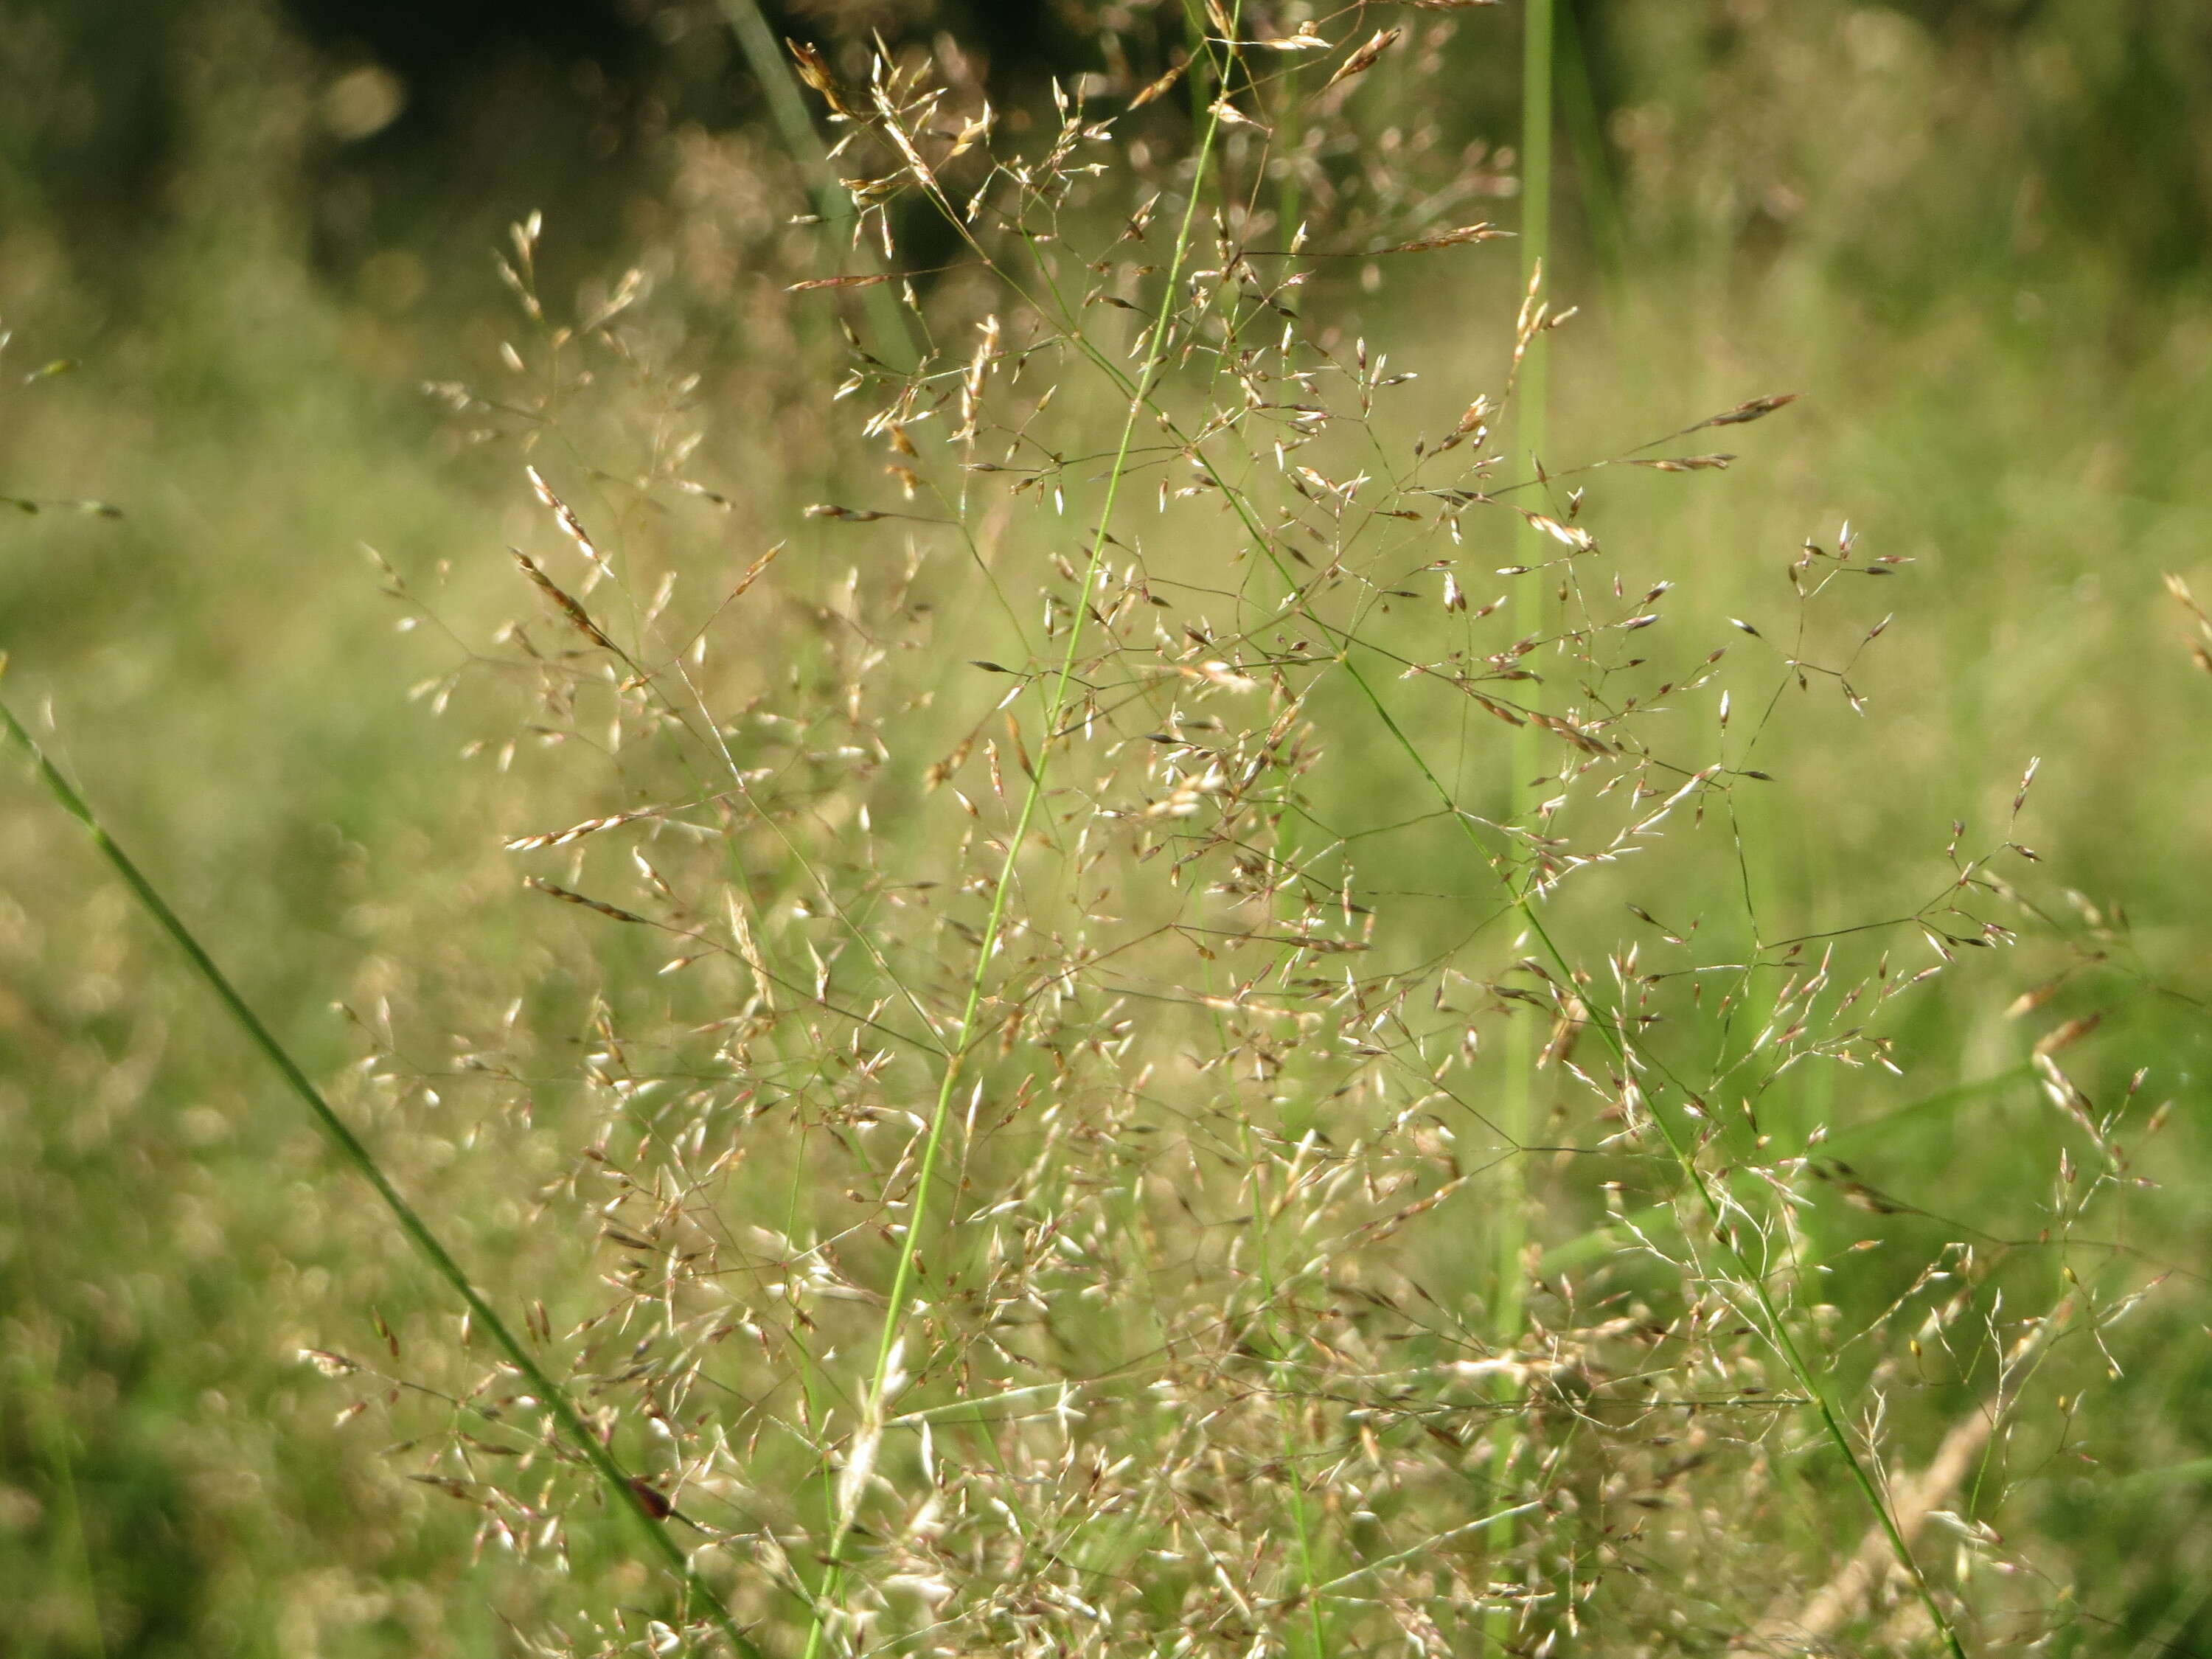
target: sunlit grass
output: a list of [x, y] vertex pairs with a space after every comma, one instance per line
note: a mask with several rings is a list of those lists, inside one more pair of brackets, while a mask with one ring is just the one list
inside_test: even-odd
[[[1638, 903], [1717, 947], [1753, 913], [1766, 939], [1890, 920], [1940, 892], [1951, 818], [1976, 848], [2004, 834], [2007, 809], [2030, 755], [2044, 757], [2017, 835], [2043, 857], [2014, 878], [2053, 918], [2048, 932], [1923, 989], [1890, 1026], [1904, 1077], [1805, 1067], [1763, 1103], [1759, 1127], [1790, 1153], [1828, 1126], [1826, 1158], [1849, 1167], [1806, 1185], [1794, 1247], [1830, 1289], [1821, 1326], [1848, 1410], [1879, 1397], [1923, 1459], [1982, 1398], [1923, 1332], [1873, 1336], [1889, 1304], [1949, 1239], [2004, 1256], [2000, 1283], [2022, 1312], [2075, 1295], [2067, 1273], [2107, 1297], [2179, 1267], [2106, 1338], [2124, 1376], [2070, 1337], [2040, 1358], [2007, 1459], [1950, 1496], [2026, 1482], [1999, 1524], [2008, 1548], [2080, 1583], [2086, 1614], [2183, 1640], [2200, 1575], [2193, 1424], [2204, 1380], [2177, 1335], [2195, 1329], [2205, 1146], [2185, 1107], [2207, 1060], [2192, 994], [2202, 887], [2193, 878], [2204, 787], [2186, 757], [2207, 690], [2160, 586], [2167, 565], [2189, 571], [2204, 324], [2185, 307], [2170, 318], [2171, 349], [2117, 362], [2062, 296], [2029, 329], [1978, 295], [1902, 332], [1871, 323], [1845, 295], [1787, 262], [1723, 302], [1664, 267], [1606, 308], [1553, 279], [1560, 302], [1593, 306], [1555, 340], [1553, 458], [1613, 453], [1760, 392], [1805, 391], [1806, 400], [1749, 431], [1727, 476], [1593, 480], [1587, 520], [1626, 564], [1682, 580], [1669, 626], [1745, 618], [1771, 641], [1792, 604], [1783, 573], [1808, 537], [1831, 547], [1848, 517], [1869, 550], [1905, 556], [1847, 620], [1859, 631], [1893, 608], [1899, 618], [1869, 652], [1863, 719], [1831, 685], [1788, 694], [1791, 742], [1678, 866], [1685, 884], [1622, 884], [1605, 915], [1568, 924], [1576, 950], [1663, 946]], [[517, 705], [478, 669], [441, 726], [405, 698], [451, 663], [451, 644], [410, 633], [350, 548], [382, 549], [476, 652], [522, 609], [502, 544], [548, 533], [513, 458], [441, 461], [427, 418], [340, 354], [347, 313], [303, 288], [284, 349], [240, 396], [212, 396], [188, 371], [123, 420], [138, 349], [216, 363], [235, 343], [202, 320], [148, 331], [74, 384], [42, 388], [9, 465], [118, 502], [121, 523], [24, 519], [3, 574], [6, 616], [54, 619], [53, 632], [7, 640], [12, 684], [57, 695], [54, 732], [76, 771], [325, 1074], [372, 1048], [412, 1082], [343, 1100], [398, 1146], [412, 1189], [467, 1236], [490, 1287], [520, 1309], [540, 1297], [562, 1331], [595, 1313], [607, 1249], [577, 1233], [579, 1151], [661, 1109], [611, 1115], [577, 1060], [634, 1023], [672, 1068], [705, 1049], [656, 1022], [679, 1007], [653, 979], [667, 950], [517, 889], [498, 842], [630, 805], [620, 769], [526, 743], [495, 771]], [[445, 1431], [422, 1397], [331, 1428], [346, 1401], [291, 1357], [301, 1346], [465, 1391], [479, 1362], [113, 904], [93, 872], [23, 801], [12, 815], [1, 1115], [23, 1149], [11, 1185], [5, 1273], [37, 1376], [12, 1372], [1, 1443], [26, 1598], [43, 1651], [83, 1651], [87, 1602], [108, 1605], [110, 1650], [147, 1640], [273, 1648], [310, 1631], [325, 1651], [453, 1651], [493, 1640], [486, 1598], [536, 1618], [535, 1572], [468, 1571], [475, 1512], [400, 1478], [426, 1455], [386, 1449]], [[2039, 1090], [2028, 1050], [2064, 1020], [2103, 1012], [2063, 1062], [2101, 1105], [2148, 1067], [2130, 1139], [2169, 1096], [2185, 1101], [2127, 1172], [2160, 1176], [2063, 1251], [2037, 1243], [2068, 1122]], [[1449, 293], [1387, 271], [1382, 298], [1346, 295], [1347, 326], [1418, 368], [1447, 425], [1473, 388], [1494, 384], [1510, 276], [1478, 277]], [[717, 437], [705, 457], [754, 491], [731, 571], [788, 532], [798, 539], [773, 571], [787, 617], [829, 614], [848, 568], [896, 557], [854, 526], [805, 526], [740, 406], [743, 381], [710, 383], [708, 412], [727, 407], [737, 437]], [[1856, 1548], [1863, 1523], [1813, 1458], [1784, 1468], [1796, 1518], [1788, 1542], [1809, 1563]], [[835, 685], [849, 647], [833, 620], [740, 634], [811, 696]], [[1313, 793], [1331, 811], [1411, 794], [1419, 780], [1384, 748], [1364, 744]], [[1432, 1215], [1411, 1223], [1403, 1247], [1432, 1293], [1480, 1298], [1462, 1233]], [[1557, 1270], [1603, 1260], [1585, 1240], [1604, 1218], [1530, 1162], [1559, 1207], [1525, 1218]], [[754, 1167], [751, 1215], [782, 1229], [836, 1215], [842, 1195], [801, 1189], [803, 1165]], [[1466, 901], [1450, 835], [1406, 836], [1392, 884]], [[1380, 911], [1410, 957], [1463, 931], [1447, 908], [1419, 896]], [[593, 526], [622, 523], [624, 557], [682, 547], [682, 530], [574, 491]], [[640, 405], [578, 412], [575, 446], [539, 465], [607, 459]], [[1790, 1583], [1715, 1543], [1740, 1583], [1739, 1613], [1820, 1585]], [[588, 1541], [577, 1547], [580, 1597], [634, 1593], [623, 1567]], [[927, 860], [924, 832], [878, 810], [885, 870]], [[743, 853], [786, 902], [811, 880], [758, 837]], [[1742, 637], [1741, 697], [1779, 678], [1778, 653]], [[1267, 1136], [1321, 1121], [1295, 1107], [1241, 1155], [1285, 1156]], [[1671, 1212], [1632, 1209], [1631, 1221], [1678, 1253]], [[1246, 1194], [1254, 1214], [1295, 1190], [1272, 1175]], [[2065, 975], [2048, 1002], [2007, 1020], [2021, 991]], [[1146, 1542], [1115, 1534], [1099, 1559], [1123, 1571]], [[143, 1554], [125, 1516], [181, 1541]], [[496, 1031], [519, 997], [509, 1047], [455, 1049]], [[1576, 1311], [1540, 1290], [1532, 1305], [1553, 1329]], [[1450, 755], [1463, 739], [1437, 721], [1413, 734]], [[741, 1003], [757, 978], [732, 964], [719, 994]], [[830, 1463], [805, 1497], [817, 1518], [832, 1492]], [[816, 1382], [848, 1432], [855, 1401]], [[1285, 1420], [1278, 1449], [1297, 1457], [1304, 1430]], [[363, 1023], [351, 1030], [326, 1011], [343, 998]]]

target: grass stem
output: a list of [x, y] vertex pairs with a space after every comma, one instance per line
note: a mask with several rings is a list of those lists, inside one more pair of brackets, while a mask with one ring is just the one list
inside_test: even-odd
[[630, 1477], [546, 1370], [513, 1332], [441, 1240], [394, 1185], [374, 1156], [235, 987], [197, 936], [113, 837], [9, 706], [0, 702], [0, 723], [28, 755], [42, 784], [66, 813], [78, 823], [141, 908], [172, 940], [249, 1041], [337, 1150], [343, 1161], [374, 1190], [411, 1246], [466, 1306], [474, 1322], [526, 1382], [565, 1439], [598, 1476], [615, 1508], [630, 1518], [651, 1555], [658, 1557], [742, 1659], [761, 1659], [759, 1651], [641, 1498]]
[[[1532, 305], [1541, 289], [1549, 251], [1553, 25], [1553, 0], [1525, 0], [1523, 37], [1520, 252], [1522, 289]], [[1512, 1352], [1522, 1336], [1528, 1194], [1522, 1160], [1509, 1157], [1501, 1165], [1490, 1326], [1491, 1341], [1500, 1353]], [[1521, 1009], [1507, 1025], [1499, 1128], [1510, 1145], [1525, 1147], [1533, 1138], [1537, 1013]], [[1541, 477], [1547, 418], [1547, 332], [1539, 328], [1527, 341], [1515, 384], [1514, 428], [1521, 458], [1533, 477]], [[1522, 822], [1530, 805], [1531, 784], [1541, 758], [1540, 730], [1532, 721], [1516, 728], [1508, 750], [1507, 821]], [[1534, 637], [1542, 625], [1543, 588], [1535, 582], [1522, 582], [1515, 592], [1515, 626], [1522, 638]], [[1501, 1433], [1492, 1452], [1492, 1476], [1498, 1491], [1507, 1490], [1517, 1437]], [[1518, 531], [1524, 563], [1541, 563], [1540, 533], [1524, 523]], [[1492, 1636], [1501, 1645], [1510, 1640], [1511, 1614], [1500, 1611], [1489, 1619]], [[1489, 1545], [1500, 1554], [1512, 1548], [1516, 1525], [1502, 1521]], [[1519, 1386], [1507, 1380], [1500, 1387], [1508, 1401], [1518, 1397]]]
[[[967, 988], [955, 1043], [942, 1068], [872, 1369], [861, 1408], [860, 1436], [880, 1435], [889, 1388], [915, 1286], [916, 1252], [963, 1065], [975, 1040], [975, 1024], [1007, 917], [1019, 856], [1042, 799], [1053, 742], [1061, 734], [1082, 640], [1087, 604], [1075, 605], [1045, 708], [1037, 752], [992, 890], [991, 904]], [[1138, 426], [1168, 360], [1173, 306], [1164, 302], [1157, 317], [1107, 475], [1079, 597], [1086, 599], [1095, 588], [1111, 541], [1109, 527], [1128, 469]], [[805, 1659], [817, 1659], [826, 1638], [828, 1621], [842, 1602], [846, 1547], [854, 1520], [849, 1505], [839, 1516], [828, 1552], [828, 1563], [805, 1650]], [[1185, 269], [1219, 118], [1210, 116], [1204, 128], [1187, 201], [1162, 287], [1164, 295], [1173, 295]]]

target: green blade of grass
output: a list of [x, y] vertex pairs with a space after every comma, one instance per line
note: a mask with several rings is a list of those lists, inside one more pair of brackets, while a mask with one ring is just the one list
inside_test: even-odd
[[659, 1557], [742, 1659], [764, 1659], [634, 1488], [632, 1480], [548, 1373], [513, 1333], [447, 1247], [390, 1180], [374, 1157], [248, 1003], [193, 933], [102, 824], [94, 812], [6, 703], [0, 702], [0, 726], [27, 751], [42, 784], [67, 814], [77, 822], [143, 909], [178, 946], [192, 969], [337, 1150], [343, 1160], [374, 1190], [411, 1246], [465, 1304], [473, 1321], [520, 1374], [559, 1429], [599, 1477], [617, 1509], [629, 1516], [653, 1556]]
[[[880, 1436], [890, 1382], [897, 1366], [900, 1343], [915, 1285], [916, 1254], [963, 1063], [972, 1048], [976, 1018], [1006, 918], [1019, 854], [1043, 798], [1052, 742], [1060, 734], [1084, 633], [1084, 610], [1079, 606], [1048, 687], [1039, 749], [992, 891], [991, 904], [966, 989], [956, 1044], [945, 1058], [874, 1360], [861, 1408], [861, 1436]], [[1164, 304], [1154, 325], [1106, 479], [1079, 592], [1088, 595], [1095, 586], [1112, 540], [1109, 527], [1127, 474], [1138, 424], [1169, 362], [1171, 311]], [[803, 1659], [817, 1659], [828, 1638], [830, 1617], [842, 1605], [847, 1547], [854, 1527], [850, 1508], [839, 1506]], [[1203, 126], [1191, 185], [1162, 291], [1172, 294], [1188, 260], [1199, 209], [1201, 185], [1214, 151], [1219, 118], [1210, 116]]]
[[[780, 50], [756, 0], [720, 0], [720, 9], [767, 100], [787, 153], [809, 174], [819, 216], [853, 238], [856, 252], [866, 246], [858, 236], [857, 211], [794, 85], [788, 58]], [[864, 301], [879, 351], [911, 357], [918, 355], [904, 317], [888, 287], [877, 286], [866, 290]], [[876, 262], [863, 253], [866, 269], [874, 270]]]
[[[1522, 287], [1531, 303], [1542, 282], [1549, 251], [1553, 21], [1552, 0], [1528, 0], [1523, 17], [1522, 221], [1520, 240]], [[1517, 1350], [1526, 1325], [1524, 1253], [1527, 1248], [1528, 1195], [1524, 1169], [1516, 1158], [1502, 1164], [1502, 1190], [1497, 1207], [1490, 1337], [1499, 1352]], [[1509, 1024], [1500, 1127], [1512, 1145], [1526, 1146], [1532, 1135], [1536, 1033], [1532, 1016], [1522, 1015]], [[1547, 341], [1540, 330], [1529, 338], [1517, 373], [1516, 441], [1532, 476], [1540, 477], [1547, 420]], [[1509, 820], [1518, 822], [1528, 810], [1540, 758], [1540, 727], [1529, 721], [1516, 730], [1506, 756], [1512, 772], [1506, 781]], [[1522, 637], [1532, 637], [1539, 631], [1543, 599], [1536, 584], [1522, 582], [1516, 590], [1515, 618]], [[1492, 1449], [1492, 1478], [1504, 1491], [1516, 1453], [1516, 1437], [1504, 1432]], [[1514, 1616], [1501, 1608], [1485, 1620], [1492, 1638], [1501, 1648], [1511, 1643]], [[1503, 1557], [1516, 1543], [1515, 1523], [1502, 1522], [1490, 1547]], [[1527, 563], [1540, 562], [1541, 555], [1525, 552], [1541, 533], [1525, 524], [1518, 532]], [[1509, 1406], [1522, 1389], [1507, 1381], [1499, 1392]]]

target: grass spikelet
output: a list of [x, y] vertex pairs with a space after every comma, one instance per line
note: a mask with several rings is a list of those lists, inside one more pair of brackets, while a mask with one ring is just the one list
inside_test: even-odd
[[517, 550], [510, 549], [517, 565], [532, 583], [553, 602], [574, 629], [598, 647], [627, 661], [628, 658], [597, 625], [580, 604], [554, 582], [528, 556]]

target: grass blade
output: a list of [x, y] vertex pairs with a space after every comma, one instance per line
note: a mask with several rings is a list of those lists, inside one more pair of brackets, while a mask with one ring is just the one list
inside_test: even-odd
[[28, 755], [42, 784], [67, 814], [77, 822], [143, 909], [177, 945], [196, 973], [337, 1150], [343, 1160], [374, 1190], [411, 1246], [465, 1304], [474, 1322], [523, 1376], [564, 1436], [599, 1478], [617, 1509], [632, 1519], [652, 1554], [661, 1559], [742, 1659], [760, 1659], [760, 1650], [744, 1634], [640, 1497], [628, 1475], [555, 1382], [502, 1320], [447, 1247], [390, 1180], [370, 1152], [247, 1002], [190, 928], [106, 829], [100, 819], [9, 707], [0, 702], [0, 723]]

